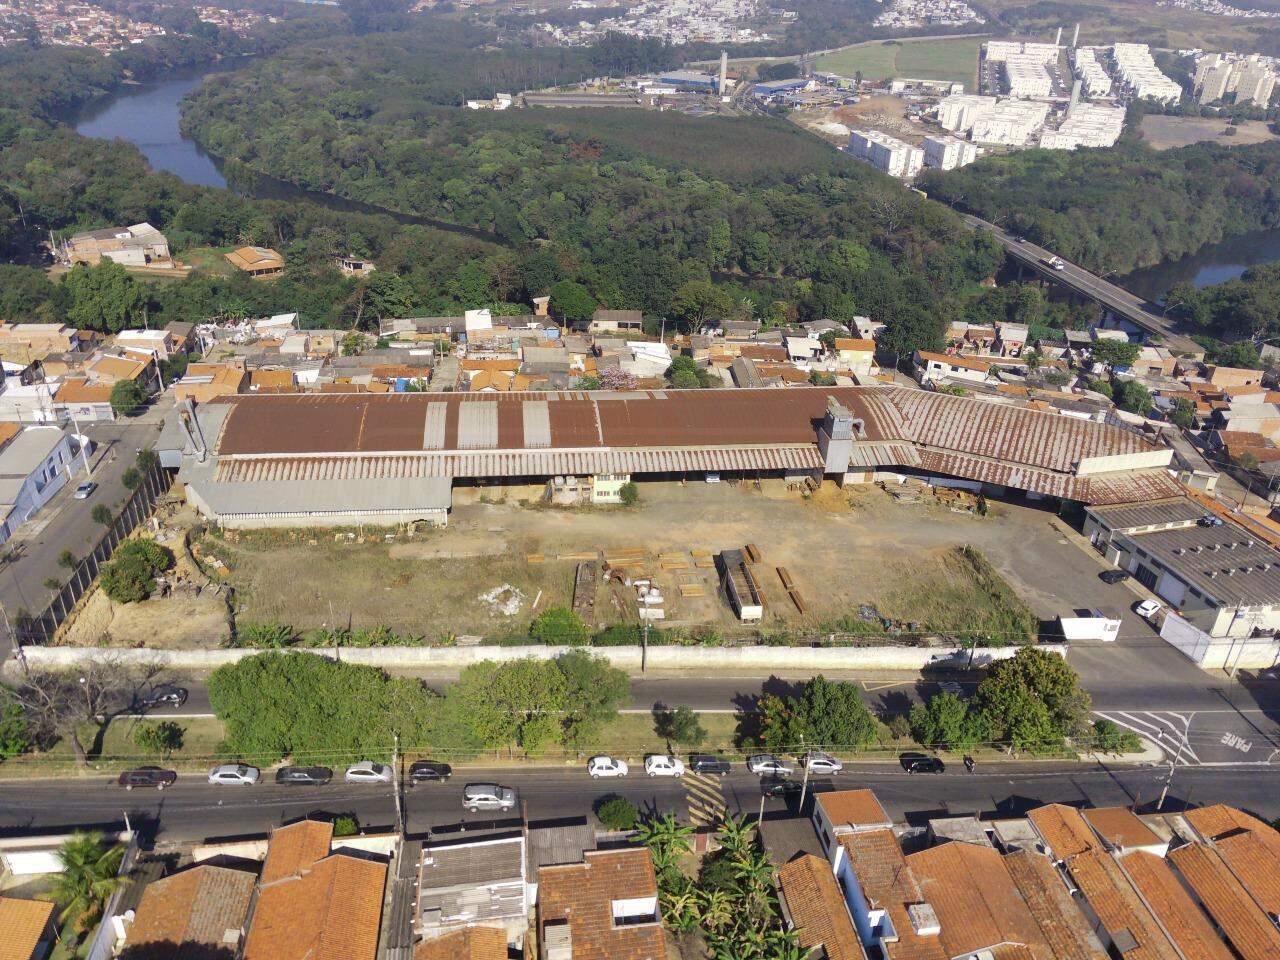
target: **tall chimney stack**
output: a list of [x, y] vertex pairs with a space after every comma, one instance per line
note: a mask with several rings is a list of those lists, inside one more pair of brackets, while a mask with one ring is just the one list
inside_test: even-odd
[[1055, 46], [1061, 46], [1062, 28], [1058, 26], [1054, 42]]
[[1075, 25], [1071, 45], [1073, 49], [1078, 46], [1078, 42], [1080, 27], [1079, 21]]
[[728, 59], [727, 50], [722, 50], [720, 61], [718, 91], [721, 96], [727, 95], [727, 83]]

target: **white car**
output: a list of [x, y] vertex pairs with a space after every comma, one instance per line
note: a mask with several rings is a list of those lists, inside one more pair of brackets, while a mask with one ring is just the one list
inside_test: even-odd
[[1148, 599], [1138, 604], [1135, 609], [1136, 613], [1151, 622], [1155, 616], [1163, 609], [1163, 605], [1159, 601], [1152, 599]]
[[210, 771], [208, 778], [209, 784], [232, 785], [251, 785], [257, 783], [260, 778], [260, 772], [258, 768], [243, 764], [223, 764]]
[[826, 753], [814, 752], [806, 756], [805, 765], [811, 775], [832, 775], [840, 773], [843, 768], [842, 762]]
[[793, 767], [776, 756], [770, 755], [756, 755], [748, 758], [747, 765], [749, 772], [762, 776], [766, 775], [782, 777], [790, 775], [793, 771]]
[[97, 488], [97, 483], [92, 481], [85, 481], [78, 485], [73, 494], [74, 499], [81, 500], [88, 499]]
[[603, 755], [590, 758], [588, 762], [588, 773], [592, 778], [611, 777], [626, 777], [629, 773], [629, 767], [627, 762]]
[[645, 758], [645, 773], [651, 777], [682, 777], [685, 773], [685, 765], [680, 759], [667, 755], [650, 755]]
[[392, 770], [390, 766], [369, 761], [362, 761], [349, 767], [346, 771], [344, 779], [349, 783], [391, 783], [393, 778]]

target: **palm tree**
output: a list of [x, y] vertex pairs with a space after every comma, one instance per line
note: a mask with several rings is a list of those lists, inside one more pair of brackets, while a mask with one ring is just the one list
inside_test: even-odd
[[660, 896], [663, 922], [670, 928], [677, 931], [691, 930], [698, 920], [698, 901], [697, 892], [689, 885], [683, 889], [668, 893], [664, 890]]
[[719, 932], [729, 925], [734, 919], [736, 906], [728, 892], [722, 889], [708, 891], [703, 895], [700, 904], [701, 921], [704, 926], [713, 931]]
[[681, 825], [674, 813], [667, 813], [660, 817], [650, 817], [642, 822], [637, 831], [638, 840], [650, 849], [657, 867], [659, 858], [669, 865], [679, 854], [689, 852], [691, 848], [689, 839], [693, 832], [693, 827]]
[[811, 951], [799, 945], [795, 931], [774, 931], [766, 935], [767, 942], [765, 956], [766, 960], [808, 960]]
[[717, 840], [730, 858], [736, 859], [747, 851], [752, 846], [753, 840], [754, 826], [747, 815], [736, 817], [729, 815], [722, 822], [717, 832]]
[[100, 832], [78, 831], [63, 843], [57, 855], [64, 871], [57, 877], [52, 891], [55, 901], [63, 907], [58, 919], [63, 923], [72, 922], [74, 931], [83, 935], [97, 924], [109, 897], [126, 885], [127, 880], [118, 876], [125, 849], [122, 845], [107, 847]]

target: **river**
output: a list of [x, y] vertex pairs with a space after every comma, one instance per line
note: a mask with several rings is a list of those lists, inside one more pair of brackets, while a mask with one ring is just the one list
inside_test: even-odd
[[1189, 281], [1197, 288], [1237, 278], [1250, 266], [1280, 260], [1280, 229], [1243, 234], [1205, 247], [1193, 254], [1177, 260], [1169, 261], [1117, 278], [1116, 282], [1127, 290], [1152, 302], [1158, 302], [1176, 282]]
[[[73, 119], [74, 129], [83, 136], [110, 139], [120, 139], [134, 144], [145, 156], [153, 169], [166, 171], [193, 185], [221, 188], [229, 188], [220, 163], [180, 130], [180, 105], [183, 98], [209, 77], [235, 68], [243, 62], [178, 72], [166, 79], [122, 87], [118, 93], [84, 110]], [[307, 190], [292, 183], [256, 173], [244, 191], [247, 195], [261, 199], [304, 200], [345, 212], [366, 213], [389, 216], [400, 222], [417, 224], [494, 243], [502, 243], [501, 238], [489, 232], [424, 217], [400, 213], [327, 193]]]

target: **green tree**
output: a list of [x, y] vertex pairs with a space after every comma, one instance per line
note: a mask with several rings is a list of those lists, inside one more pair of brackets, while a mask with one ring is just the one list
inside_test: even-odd
[[0, 687], [0, 761], [22, 754], [32, 748], [34, 732], [23, 708], [8, 691]]
[[1195, 423], [1195, 407], [1194, 402], [1187, 398], [1176, 398], [1174, 407], [1169, 416], [1171, 422], [1184, 429], [1192, 429]]
[[133, 738], [135, 745], [146, 753], [157, 754], [167, 757], [174, 752], [182, 749], [186, 730], [174, 721], [163, 721], [158, 723], [141, 723], [135, 728]]
[[115, 518], [113, 513], [107, 505], [99, 503], [95, 505], [91, 512], [91, 519], [95, 522], [105, 526], [109, 526], [114, 522]]
[[1132, 413], [1146, 415], [1153, 407], [1153, 399], [1148, 389], [1141, 382], [1134, 380], [1117, 380], [1114, 389], [1114, 402], [1122, 409]]
[[74, 554], [68, 549], [64, 549], [59, 554], [57, 562], [59, 566], [69, 569], [74, 569], [78, 562]]
[[1103, 363], [1112, 367], [1131, 367], [1137, 360], [1140, 353], [1140, 345], [1125, 341], [1113, 339], [1103, 339], [1096, 341], [1090, 345], [1090, 356], [1092, 360]]
[[116, 415], [129, 417], [136, 414], [145, 401], [145, 394], [137, 382], [130, 380], [120, 380], [112, 388], [109, 399], [112, 410]]
[[1093, 723], [1091, 747], [1098, 752], [1115, 754], [1136, 752], [1142, 749], [1142, 741], [1138, 734], [1121, 728], [1113, 721], [1101, 717]]
[[135, 459], [135, 467], [144, 475], [149, 474], [157, 468], [159, 464], [159, 457], [152, 448], [145, 448], [137, 452]]
[[672, 711], [660, 705], [654, 708], [654, 729], [656, 734], [670, 742], [685, 747], [696, 747], [702, 744], [708, 735], [706, 729], [701, 725], [697, 713], [688, 705], [681, 705]]
[[118, 603], [138, 602], [149, 597], [157, 575], [171, 567], [174, 561], [172, 553], [166, 548], [150, 540], [142, 539], [131, 539], [122, 544], [116, 551], [112, 559], [101, 567], [99, 576], [102, 589], [111, 600]]
[[745, 748], [758, 746], [771, 751], [797, 750], [807, 731], [804, 722], [795, 709], [793, 698], [786, 698], [771, 694], [764, 694], [759, 700], [754, 711], [742, 714], [739, 719], [739, 743]]
[[335, 817], [333, 821], [333, 837], [339, 838], [359, 835], [360, 830], [358, 818], [355, 814], [343, 814]]
[[562, 280], [552, 286], [550, 292], [550, 309], [554, 316], [565, 323], [585, 322], [591, 318], [598, 304], [582, 284], [568, 280]]
[[116, 333], [138, 322], [142, 317], [148, 301], [147, 289], [132, 277], [124, 267], [109, 260], [105, 260], [93, 267], [76, 266], [63, 277], [62, 286], [70, 302], [66, 312], [67, 319], [74, 327], [109, 333]]
[[628, 831], [634, 829], [639, 818], [639, 812], [634, 803], [627, 798], [616, 795], [612, 795], [601, 799], [595, 806], [595, 813], [602, 825], [608, 830], [621, 831]]
[[62, 871], [55, 876], [51, 892], [54, 900], [60, 906], [59, 920], [81, 936], [93, 929], [100, 919], [107, 900], [129, 882], [118, 875], [125, 851], [122, 845], [106, 845], [101, 833], [77, 831], [62, 844], [57, 855]]
[[365, 282], [365, 300], [369, 312], [377, 319], [385, 319], [405, 317], [412, 314], [414, 298], [413, 287], [407, 279], [392, 272], [380, 270], [370, 276]]
[[633, 481], [628, 481], [619, 489], [619, 495], [622, 503], [626, 506], [634, 506], [638, 501], [640, 497], [640, 493], [638, 485]]
[[135, 489], [141, 481], [141, 476], [135, 467], [129, 467], [123, 473], [120, 480], [127, 489]]
[[[500, 663], [486, 661], [466, 668], [457, 682], [447, 691], [446, 699], [456, 701], [461, 709], [461, 715], [480, 743], [490, 747], [507, 746], [534, 739], [549, 729], [545, 717], [558, 717], [565, 708], [567, 684], [563, 674], [550, 663], [530, 658]], [[524, 728], [532, 724], [527, 734]]]
[[675, 356], [666, 373], [666, 377], [673, 386], [680, 389], [699, 389], [708, 386], [710, 382], [710, 376], [698, 367], [696, 363], [691, 357], [684, 355]]
[[912, 736], [925, 746], [955, 750], [969, 750], [986, 738], [986, 725], [984, 716], [970, 709], [969, 705], [954, 694], [942, 692], [931, 697], [924, 703], [913, 704], [908, 717]]
[[591, 655], [584, 650], [574, 650], [557, 657], [552, 666], [562, 680], [564, 705], [561, 717], [563, 743], [571, 747], [580, 748], [596, 739], [606, 723], [617, 718], [619, 709], [629, 696], [629, 680], [625, 672], [610, 665], [604, 658]]
[[580, 645], [586, 644], [589, 639], [589, 631], [579, 616], [567, 608], [551, 605], [535, 618], [530, 627], [530, 637], [534, 642], [551, 646]]
[[852, 682], [830, 681], [819, 674], [806, 684], [797, 704], [797, 712], [804, 727], [806, 743], [818, 745], [864, 748], [874, 742], [876, 734], [875, 722], [862, 699], [859, 685]]
[[671, 299], [671, 315], [687, 328], [697, 328], [709, 322], [723, 320], [733, 312], [734, 303], [731, 296], [708, 281], [700, 280], [688, 280], [678, 287]]
[[1059, 744], [1064, 738], [1081, 734], [1085, 729], [1091, 706], [1089, 695], [1081, 688], [1078, 676], [1062, 657], [1035, 647], [1026, 646], [1019, 649], [1014, 657], [995, 661], [975, 692], [974, 706], [990, 729], [992, 739], [1009, 743], [1012, 749], [1023, 750]]

